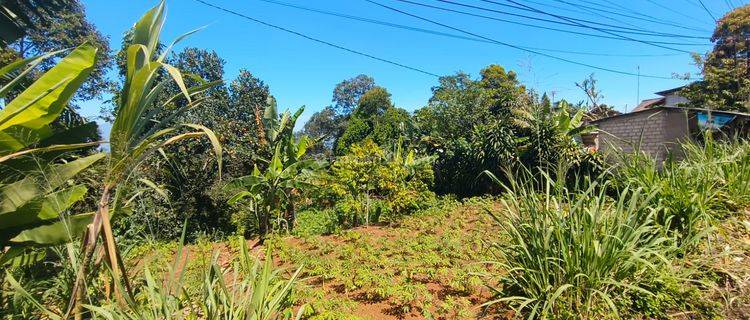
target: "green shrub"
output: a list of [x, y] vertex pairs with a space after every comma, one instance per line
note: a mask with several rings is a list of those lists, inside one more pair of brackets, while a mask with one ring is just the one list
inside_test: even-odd
[[400, 148], [391, 153], [386, 152], [371, 140], [367, 139], [361, 143], [351, 145], [348, 153], [332, 164], [329, 178], [330, 196], [334, 201], [336, 210], [340, 215], [342, 224], [350, 226], [366, 225], [380, 221], [392, 221], [402, 216], [411, 214], [434, 202], [434, 194], [428, 189], [433, 180], [432, 157], [416, 157], [414, 152], [403, 153]]
[[335, 210], [329, 209], [324, 210], [310, 209], [298, 213], [296, 219], [296, 225], [293, 231], [294, 235], [305, 237], [330, 234], [334, 233], [340, 229], [340, 225], [338, 215]]

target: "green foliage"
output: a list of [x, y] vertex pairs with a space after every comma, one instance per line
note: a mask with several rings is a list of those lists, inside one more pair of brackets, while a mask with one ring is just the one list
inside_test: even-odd
[[[346, 127], [346, 121], [344, 116], [337, 115], [333, 107], [329, 106], [313, 114], [304, 126], [303, 133], [320, 142], [311, 148], [310, 153], [315, 156], [322, 156], [328, 158], [332, 156], [336, 139], [341, 135]], [[344, 145], [352, 144], [349, 142], [343, 142]], [[345, 141], [352, 139], [346, 137]]]
[[350, 118], [347, 124], [347, 126], [340, 138], [338, 138], [335, 145], [336, 153], [342, 155], [346, 153], [352, 144], [365, 140], [371, 132], [370, 124], [365, 120], [355, 115]]
[[651, 201], [658, 209], [656, 219], [668, 232], [678, 238], [680, 245], [686, 249], [694, 247], [710, 232], [715, 221], [750, 205], [750, 183], [747, 182], [750, 177], [750, 144], [746, 141], [716, 142], [709, 136], [704, 145], [690, 143], [683, 145], [685, 161], [669, 161], [660, 169], [655, 160], [643, 155], [626, 155], [622, 157], [616, 170], [616, 178], [620, 185], [641, 188], [655, 194]]
[[322, 210], [312, 209], [308, 209], [298, 213], [296, 219], [296, 225], [292, 233], [297, 236], [306, 237], [331, 234], [336, 232], [340, 229], [340, 225], [338, 215], [335, 210], [329, 209]]
[[[552, 172], [551, 168], [555, 168], [558, 164], [563, 163], [579, 166], [588, 160], [588, 155], [584, 150], [579, 139], [580, 134], [591, 131], [592, 127], [583, 124], [584, 110], [572, 110], [566, 102], [560, 102], [556, 111], [542, 105], [535, 105], [529, 110], [523, 110], [517, 109], [515, 121], [523, 132], [523, 137], [519, 139], [522, 158], [522, 163], [531, 168], [548, 172]], [[576, 111], [571, 116], [570, 111]]]
[[504, 201], [507, 212], [493, 214], [510, 239], [496, 242], [498, 262], [508, 273], [501, 276], [502, 288], [497, 289], [497, 298], [486, 304], [508, 303], [524, 313], [525, 317], [531, 319], [553, 317], [595, 317], [610, 314], [616, 317], [620, 312], [615, 303], [624, 293], [633, 292], [642, 295], [653, 295], [644, 286], [658, 268], [666, 263], [672, 249], [669, 239], [661, 236], [653, 220], [659, 208], [652, 208], [650, 200], [654, 195], [636, 188], [626, 188], [611, 198], [606, 194], [608, 186], [594, 182], [571, 191], [563, 184], [548, 179], [543, 193], [537, 193], [531, 176], [527, 175], [519, 181], [512, 181]]
[[750, 112], [750, 44], [747, 40], [747, 35], [750, 30], [750, 6], [745, 5], [730, 12], [718, 21], [711, 40], [714, 44], [713, 50], [702, 57], [695, 55], [696, 64], [702, 68], [701, 73], [703, 80], [693, 83], [682, 90], [680, 94], [690, 100], [689, 104], [696, 107], [723, 110]]
[[410, 116], [407, 111], [393, 106], [390, 97], [391, 95], [383, 87], [374, 87], [362, 95], [356, 108], [349, 118], [346, 126], [341, 135], [335, 142], [336, 150], [336, 154], [343, 155], [352, 144], [361, 142], [368, 138], [373, 140], [377, 143], [384, 146], [390, 145], [403, 144], [403, 138], [410, 140], [410, 137], [405, 137], [406, 133], [406, 127], [410, 126]]
[[262, 260], [250, 253], [244, 241], [240, 241], [240, 251], [229, 272], [223, 271], [216, 254], [207, 266], [200, 268], [200, 290], [194, 295], [186, 295], [189, 291], [186, 285], [185, 269], [176, 270], [182, 250], [178, 250], [174, 265], [169, 267], [163, 279], [157, 279], [147, 266], [144, 271], [144, 285], [134, 300], [124, 308], [116, 304], [92, 305], [85, 306], [95, 315], [109, 319], [161, 319], [205, 317], [209, 319], [263, 319], [268, 320], [291, 319], [294, 315], [291, 309], [291, 295], [296, 286], [301, 268], [296, 270], [288, 280], [283, 279], [280, 272], [273, 264], [270, 250], [265, 251], [265, 259]]
[[352, 145], [348, 153], [333, 163], [330, 176], [330, 187], [333, 197], [337, 200], [336, 208], [342, 215], [342, 220], [345, 224], [353, 226], [375, 222], [381, 219], [385, 221], [392, 220], [396, 217], [409, 214], [429, 203], [425, 201], [434, 197], [429, 188], [433, 179], [433, 175], [431, 167], [432, 157], [424, 157], [418, 158], [412, 150], [405, 156], [399, 147], [394, 153], [387, 153], [371, 140], [367, 138], [363, 143]]
[[[23, 59], [32, 57], [59, 50], [64, 50], [76, 47], [86, 42], [97, 48], [95, 64], [93, 68], [74, 96], [73, 100], [79, 101], [92, 99], [100, 97], [112, 84], [106, 74], [113, 63], [108, 39], [86, 17], [84, 5], [79, 1], [46, 1], [42, 2], [30, 1], [9, 0], [2, 3], [3, 8], [8, 8], [17, 18], [12, 20], [13, 24], [18, 24], [22, 32], [18, 40], [13, 39], [7, 44], [0, 47], [0, 65], [5, 65], [18, 58]], [[21, 87], [26, 87], [56, 64], [57, 59], [48, 59], [40, 63], [35, 70], [31, 71], [28, 78], [22, 81]], [[11, 27], [3, 22], [2, 29], [10, 31]], [[10, 96], [15, 96], [21, 90], [14, 90]]]
[[481, 79], [473, 80], [468, 74], [460, 73], [454, 76], [442, 77], [439, 86], [433, 88], [433, 95], [428, 105], [415, 113], [415, 121], [423, 136], [421, 140], [423, 148], [439, 156], [434, 165], [436, 180], [435, 184], [437, 193], [452, 193], [461, 196], [467, 196], [489, 192], [498, 189], [480, 174], [486, 169], [497, 173], [504, 166], [514, 162], [517, 131], [513, 122], [513, 111], [527, 107], [530, 102], [524, 87], [519, 84], [513, 71], [507, 72], [500, 66], [490, 65], [481, 71]]
[[368, 91], [375, 87], [375, 83], [373, 78], [363, 74], [360, 74], [353, 78], [343, 81], [335, 86], [332, 101], [335, 103], [334, 108], [339, 115], [349, 115], [358, 104], [361, 97]]
[[274, 150], [272, 158], [268, 160], [268, 166], [263, 172], [256, 166], [252, 174], [236, 179], [224, 188], [234, 194], [230, 200], [230, 204], [235, 204], [242, 200], [246, 200], [257, 220], [258, 232], [263, 241], [272, 228], [272, 219], [276, 221], [277, 226], [292, 230], [295, 223], [294, 195], [300, 191], [315, 187], [311, 182], [311, 178], [314, 172], [322, 167], [323, 163], [313, 159], [303, 159], [311, 142], [305, 135], [297, 140], [291, 130], [303, 109], [298, 110], [293, 116], [288, 110], [280, 118], [275, 112], [275, 108], [269, 108], [264, 119], [266, 143]]
[[[21, 247], [28, 245], [45, 246], [63, 243], [73, 240], [91, 219], [91, 214], [71, 215], [68, 210], [85, 195], [88, 189], [83, 185], [69, 185], [68, 180], [95, 162], [103, 158], [105, 154], [97, 154], [64, 163], [56, 163], [55, 159], [64, 151], [78, 149], [96, 144], [86, 142], [75, 127], [66, 131], [55, 130], [50, 126], [59, 116], [75, 93], [93, 69], [97, 50], [92, 45], [84, 44], [74, 50], [10, 101], [0, 113], [0, 157], [0, 162], [3, 166], [0, 187], [2, 208], [0, 215], [0, 247], [10, 246], [11, 250], [0, 254], [3, 264], [22, 252]], [[20, 73], [0, 89], [0, 97], [5, 97], [38, 63], [52, 55], [17, 61], [0, 69], [0, 76], [5, 77], [25, 67]], [[36, 157], [36, 161], [29, 161], [28, 157]]]
[[371, 118], [377, 115], [382, 115], [387, 110], [393, 107], [391, 100], [391, 94], [386, 89], [376, 86], [364, 93], [360, 98], [357, 107], [354, 111], [354, 114], [364, 118]]

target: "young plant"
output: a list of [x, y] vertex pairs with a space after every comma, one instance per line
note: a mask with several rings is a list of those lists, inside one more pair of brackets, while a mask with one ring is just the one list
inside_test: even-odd
[[304, 159], [307, 149], [311, 146], [311, 142], [306, 136], [296, 139], [291, 129], [303, 109], [298, 110], [293, 116], [287, 111], [282, 116], [280, 121], [273, 108], [269, 108], [271, 112], [266, 118], [266, 143], [273, 147], [273, 156], [268, 162], [268, 166], [263, 172], [256, 166], [251, 175], [244, 176], [236, 179], [226, 186], [226, 190], [234, 192], [234, 196], [229, 200], [229, 204], [235, 204], [243, 200], [248, 200], [257, 218], [261, 244], [271, 230], [271, 219], [275, 215], [278, 221], [282, 219], [282, 209], [284, 212], [283, 219], [289, 231], [293, 228], [295, 219], [294, 196], [299, 190], [308, 189], [315, 186], [309, 181], [312, 173], [321, 168], [325, 164], [313, 159]]

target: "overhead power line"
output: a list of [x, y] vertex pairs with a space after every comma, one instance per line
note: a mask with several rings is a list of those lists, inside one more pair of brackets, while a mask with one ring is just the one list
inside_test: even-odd
[[702, 0], [698, 0], [698, 1], [703, 9], [707, 12], [710, 17], [716, 22], [718, 21], [711, 11], [708, 9]]
[[[611, 0], [600, 0], [610, 5], [605, 5], [597, 2], [586, 0], [580, 0], [580, 1], [591, 4], [615, 10], [623, 10], [635, 15], [650, 18], [650, 19], [666, 21], [663, 17], [657, 17], [635, 10], [631, 9]], [[699, 22], [706, 22], [692, 17], [688, 16], [680, 12], [668, 7], [664, 8], [669, 11], [674, 12], [687, 18]], [[687, 0], [683, 0], [694, 6], [700, 7], [696, 4]], [[651, 2], [657, 5], [661, 5], [653, 2]], [[668, 21], [672, 23], [677, 23], [672, 21]], [[707, 32], [709, 30], [701, 30]]]
[[625, 75], [659, 79], [674, 79], [670, 77], [651, 75], [640, 75], [636, 73], [619, 70], [593, 65], [564, 58], [532, 50], [525, 49], [518, 46], [500, 41], [475, 33], [459, 28], [455, 27], [430, 19], [404, 11], [372, 0], [364, 0], [370, 3], [414, 18], [434, 24], [466, 34], [502, 45], [511, 48], [561, 61], [568, 63], [608, 72]]
[[[503, 19], [491, 16], [483, 15], [470, 12], [453, 9], [407, 0], [394, 0], [400, 2], [423, 7], [469, 16], [496, 21], [520, 25], [547, 30], [578, 35], [600, 38], [622, 41], [630, 41], [620, 37], [616, 37], [605, 35], [582, 32], [555, 28], [536, 25], [515, 21]], [[650, 41], [654, 43], [669, 45], [688, 46], [703, 46], [708, 45], [705, 43], [690, 43], [680, 42], [658, 41]], [[510, 15], [516, 15], [514, 14], [492, 9], [478, 7], [486, 11], [495, 12]], [[550, 22], [575, 26], [575, 25], [553, 20], [534, 18], [538, 20], [546, 20]]]
[[[461, 2], [448, 0], [436, 0], [436, 1], [453, 5], [502, 14], [551, 23], [571, 26], [576, 27], [582, 27], [581, 23], [593, 24], [600, 26], [599, 29], [608, 31], [641, 35], [660, 37], [685, 38], [698, 39], [706, 39], [706, 37], [695, 36], [656, 32], [651, 31], [639, 28], [632, 28], [609, 24], [589, 20], [567, 17], [563, 17], [570, 21], [565, 22], [554, 19], [548, 19], [493, 9]], [[526, 6], [520, 5], [513, 5], [491, 1], [485, 1], [481, 0], [479, 1], [487, 2], [504, 7], [509, 7], [518, 10], [537, 13], [540, 13]]]
[[[592, 11], [596, 11], [603, 12], [609, 14], [627, 18], [650, 22], [663, 25], [670, 26], [687, 30], [702, 32], [708, 32], [704, 29], [695, 28], [686, 26], [666, 20], [662, 19], [646, 18], [620, 12], [578, 4], [563, 0], [556, 0], [555, 1], [567, 4], [570, 6], [581, 9], [589, 9]], [[622, 23], [624, 23], [619, 20], [615, 20]], [[592, 2], [587, 1], [588, 4]]]
[[[258, 1], [315, 13], [326, 15], [384, 26], [411, 31], [469, 41], [491, 44], [496, 45], [496, 43], [478, 38], [465, 36], [405, 25], [351, 15], [344, 13], [322, 10], [274, 0], [256, 0]], [[595, 52], [563, 50], [559, 49], [532, 47], [519, 45], [517, 46], [527, 49], [579, 55], [590, 56], [615, 57], [653, 57], [676, 56], [681, 54], [676, 53], [654, 54], [619, 54]]]
[[663, 9], [679, 15], [697, 22], [700, 22], [701, 20], [686, 14], [679, 10], [674, 9], [668, 6], [662, 4], [658, 1], [654, 0], [645, 0], [648, 2]]
[[293, 34], [306, 39], [322, 44], [368, 58], [421, 73], [435, 77], [440, 77], [439, 75], [416, 67], [412, 67], [404, 64], [387, 59], [378, 57], [373, 55], [349, 48], [323, 40], [283, 27], [260, 20], [238, 12], [215, 5], [203, 0], [194, 0], [205, 5], [216, 9], [248, 20], [256, 23], [282, 31]]
[[[629, 37], [596, 27], [580, 23], [565, 17], [543, 11], [530, 6], [521, 4], [513, 0], [505, 0], [508, 2], [528, 8], [537, 12], [541, 14], [547, 15], [563, 20], [574, 23], [578, 25], [605, 33], [610, 35], [622, 37], [622, 38], [652, 46], [658, 47], [672, 51], [687, 53], [692, 53], [686, 50], [669, 47], [667, 46]], [[482, 1], [492, 3], [497, 3], [496, 1], [488, 0], [480, 0]]]

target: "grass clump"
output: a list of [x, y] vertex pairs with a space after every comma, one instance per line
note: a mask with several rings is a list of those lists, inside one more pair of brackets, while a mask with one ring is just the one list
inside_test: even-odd
[[608, 184], [593, 181], [572, 190], [547, 176], [539, 193], [533, 179], [528, 175], [514, 181], [507, 188], [508, 195], [503, 200], [506, 210], [493, 216], [507, 234], [507, 241], [494, 243], [496, 261], [508, 271], [500, 277], [501, 287], [496, 288], [496, 297], [485, 304], [506, 303], [531, 319], [555, 317], [565, 318], [611, 316], [620, 314], [617, 301], [624, 293], [633, 292], [643, 295], [654, 295], [647, 289], [647, 283], [659, 267], [666, 264], [673, 247], [670, 239], [661, 235], [654, 220], [657, 209], [650, 206], [654, 194], [638, 189], [623, 189], [613, 198], [607, 195]]

